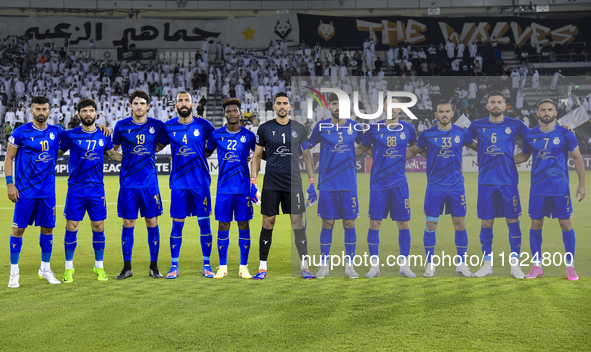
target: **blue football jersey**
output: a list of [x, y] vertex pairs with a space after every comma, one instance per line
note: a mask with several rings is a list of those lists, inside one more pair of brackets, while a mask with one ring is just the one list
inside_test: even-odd
[[552, 131], [548, 132], [542, 131], [538, 126], [526, 133], [524, 144], [523, 153], [533, 155], [531, 174], [531, 194], [537, 196], [565, 196], [570, 195], [570, 187], [569, 174], [567, 161], [569, 152], [575, 151], [578, 147], [578, 145], [575, 134], [560, 126], [556, 125]]
[[338, 125], [332, 123], [330, 119], [320, 121], [316, 124], [309, 139], [309, 144], [311, 148], [320, 143], [319, 177], [318, 184], [318, 189], [325, 191], [340, 191], [357, 190], [356, 161], [355, 148], [355, 144], [361, 142], [363, 135], [359, 123], [353, 120], [347, 120], [344, 124]]
[[19, 192], [19, 197], [24, 198], [42, 198], [55, 197], [55, 167], [60, 140], [64, 132], [62, 128], [58, 126], [48, 125], [44, 130], [40, 130], [31, 123], [27, 123], [20, 126], [14, 130], [9, 138], [8, 142], [18, 149], [15, 160], [14, 184]]
[[217, 186], [217, 194], [230, 194], [241, 195], [248, 194], [250, 189], [250, 172], [247, 160], [251, 151], [254, 151], [256, 144], [256, 135], [248, 129], [241, 127], [237, 132], [229, 132], [225, 126], [214, 131], [211, 137], [212, 147], [217, 149], [219, 168], [219, 172]]
[[141, 188], [158, 187], [158, 183], [157, 172], [155, 164], [155, 155], [158, 142], [165, 139], [164, 123], [158, 120], [148, 117], [147, 121], [142, 124], [135, 123], [132, 116], [117, 123], [114, 130], [112, 143], [115, 145], [121, 145], [123, 157], [121, 165], [120, 180], [120, 187], [125, 188]]
[[103, 176], [104, 155], [105, 151], [113, 149], [113, 145], [110, 136], [104, 136], [102, 132], [98, 129], [92, 132], [85, 131], [80, 127], [64, 132], [58, 149], [64, 152], [70, 149], [69, 163], [69, 172], [68, 185], [69, 189], [75, 189], [89, 187], [104, 187]]
[[373, 161], [370, 179], [370, 189], [377, 190], [385, 190], [397, 188], [407, 183], [406, 172], [406, 151], [408, 143], [416, 143], [416, 131], [413, 125], [404, 121], [399, 121], [399, 125], [388, 127], [383, 119], [382, 121], [371, 124], [369, 129], [364, 133], [362, 145], [366, 147], [373, 146]]
[[214, 149], [207, 144], [214, 129], [212, 124], [205, 119], [194, 117], [192, 122], [188, 124], [182, 124], [177, 117], [166, 122], [165, 127], [165, 138], [163, 144], [170, 143], [171, 147], [172, 161], [172, 166], [169, 183], [171, 189], [210, 189], [211, 180], [207, 159], [205, 151]]
[[463, 147], [470, 145], [474, 142], [469, 131], [453, 124], [449, 130], [443, 130], [436, 126], [424, 131], [419, 137], [417, 147], [426, 150], [427, 154], [427, 174], [428, 184], [447, 189], [453, 187], [462, 186], [464, 182], [462, 171], [462, 155]]
[[468, 128], [473, 138], [478, 140], [477, 156], [479, 171], [479, 184], [486, 185], [518, 185], [518, 175], [516, 166], [514, 160], [514, 154], [516, 139], [517, 135], [523, 138], [528, 129], [521, 120], [505, 117], [502, 121], [497, 123], [492, 122], [487, 118], [482, 119], [472, 122]]

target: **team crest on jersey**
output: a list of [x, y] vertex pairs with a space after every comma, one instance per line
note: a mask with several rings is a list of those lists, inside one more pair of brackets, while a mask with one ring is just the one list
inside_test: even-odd
[[508, 127], [505, 129], [505, 133], [507, 134], [511, 134], [512, 131], [510, 127]]
[[560, 141], [559, 137], [555, 137], [553, 141], [554, 146], [555, 145], [557, 145], [561, 142]]
[[244, 136], [243, 135], [240, 139], [241, 142], [244, 143], [246, 142], [246, 137]]
[[454, 137], [454, 142], [456, 143], [460, 143], [460, 139], [459, 135], [456, 135], [455, 139]]
[[298, 133], [296, 131], [292, 131], [292, 134], [291, 134], [293, 138], [297, 138], [298, 137]]
[[155, 133], [155, 129], [152, 127], [150, 127], [149, 131], [152, 135], [153, 134]]
[[403, 131], [400, 135], [400, 137], [403, 141], [404, 140], [406, 139], [406, 135]]
[[200, 135], [200, 133], [198, 129], [195, 129], [193, 134], [195, 135], [193, 136], [197, 136], [196, 137]]
[[99, 142], [99, 146], [102, 146], [100, 147], [104, 146], [104, 142], [103, 139], [100, 139]]
[[55, 139], [55, 135], [51, 132], [49, 136], [51, 140], [54, 140]]
[[350, 136], [351, 135], [353, 134], [353, 131], [350, 127], [347, 132]]

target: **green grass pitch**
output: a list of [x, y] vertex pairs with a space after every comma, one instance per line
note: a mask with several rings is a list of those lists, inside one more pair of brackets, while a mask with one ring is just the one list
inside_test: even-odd
[[[535, 280], [517, 280], [510, 277], [508, 263], [502, 266], [497, 253], [509, 251], [506, 223], [498, 218], [495, 224], [495, 274], [486, 278], [456, 278], [451, 267], [438, 268], [436, 278], [422, 279], [423, 268], [413, 266], [417, 279], [398, 278], [398, 267], [383, 267], [381, 278], [365, 279], [366, 267], [356, 268], [362, 278], [353, 280], [342, 277], [342, 269], [336, 269], [325, 280], [304, 280], [294, 275], [296, 261], [287, 216], [278, 216], [269, 261], [269, 277], [260, 282], [238, 278], [239, 251], [237, 247], [237, 226], [232, 224], [229, 256], [229, 276], [222, 280], [206, 279], [200, 275], [202, 259], [196, 218], [188, 219], [184, 229], [179, 278], [175, 280], [154, 280], [148, 276], [149, 257], [146, 230], [142, 220], [136, 223], [133, 267], [135, 276], [122, 282], [114, 279], [122, 267], [120, 236], [122, 222], [116, 215], [118, 177], [105, 177], [109, 218], [105, 224], [107, 240], [104, 263], [110, 278], [109, 282], [97, 282], [91, 271], [94, 263], [90, 226], [87, 219], [81, 223], [74, 262], [76, 273], [72, 284], [50, 285], [36, 277], [41, 255], [38, 244], [39, 228], [29, 227], [25, 233], [20, 265], [20, 289], [7, 289], [9, 268], [8, 243], [13, 212], [12, 203], [3, 195], [0, 200], [0, 222], [6, 234], [0, 237], [0, 248], [4, 248], [4, 255], [0, 256], [0, 322], [1, 350], [83, 350], [87, 351], [166, 350], [395, 350], [588, 350], [591, 321], [591, 306], [589, 302], [591, 263], [591, 220], [589, 213], [591, 198], [576, 204], [573, 225], [577, 235], [576, 266], [581, 279], [570, 283], [564, 276], [564, 266], [545, 268], [546, 277]], [[411, 254], [424, 254], [422, 243], [425, 220], [422, 211], [426, 180], [424, 173], [408, 173], [412, 215], [410, 227], [412, 239]], [[477, 173], [465, 173], [468, 208], [466, 223], [470, 242], [467, 254], [480, 256], [479, 233], [480, 223], [476, 216]], [[59, 279], [64, 276], [63, 240], [65, 220], [61, 215], [66, 193], [66, 177], [57, 177], [58, 220], [55, 231], [52, 267]], [[160, 176], [160, 185], [165, 211], [159, 222], [161, 235], [160, 270], [166, 274], [170, 263], [168, 239], [171, 227], [168, 177]], [[359, 174], [360, 217], [357, 223], [357, 254], [366, 252], [368, 186], [369, 174]], [[441, 216], [437, 236], [437, 253], [455, 254], [454, 233], [450, 218]], [[524, 215], [521, 219], [523, 252], [529, 252], [529, 220], [527, 213], [530, 175], [521, 172], [520, 189]], [[398, 254], [397, 227], [389, 220], [383, 220], [380, 249], [381, 257]], [[546, 219], [542, 251], [564, 253], [557, 220]], [[249, 269], [254, 274], [258, 266], [258, 240], [261, 224], [259, 209], [255, 209], [255, 217], [251, 223], [252, 244]], [[309, 208], [308, 231], [310, 254], [318, 254], [319, 220], [314, 206]], [[334, 229], [333, 254], [342, 251], [343, 226], [338, 222]], [[576, 174], [571, 172], [571, 190], [576, 190]], [[212, 264], [217, 265], [217, 252], [213, 249]], [[218, 222], [211, 220], [215, 238]]]

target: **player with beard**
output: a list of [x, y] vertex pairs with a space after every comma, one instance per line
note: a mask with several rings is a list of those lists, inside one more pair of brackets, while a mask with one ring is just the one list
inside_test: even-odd
[[294, 231], [296, 248], [300, 257], [301, 267], [301, 276], [306, 279], [314, 279], [313, 275], [309, 272], [307, 260], [303, 259], [307, 254], [307, 240], [303, 222], [303, 215], [305, 208], [299, 164], [299, 155], [303, 155], [307, 174], [309, 179], [308, 198], [308, 203], [313, 204], [316, 200], [316, 194], [314, 172], [311, 154], [308, 148], [307, 131], [304, 125], [289, 118], [291, 107], [289, 99], [285, 92], [277, 92], [273, 100], [273, 108], [276, 114], [275, 119], [266, 122], [260, 126], [257, 132], [258, 139], [251, 165], [251, 183], [250, 198], [253, 203], [258, 204], [258, 194], [257, 178], [260, 168], [260, 164], [264, 151], [266, 155], [266, 165], [261, 202], [261, 213], [263, 217], [263, 221], [259, 244], [260, 267], [254, 279], [259, 280], [265, 279], [267, 275], [267, 261], [272, 239], [272, 234], [276, 217], [279, 213], [280, 204], [284, 214], [290, 214], [291, 224]]
[[322, 229], [320, 234], [321, 266], [315, 276], [317, 278], [323, 278], [329, 276], [329, 269], [328, 265], [335, 221], [341, 219], [344, 230], [344, 241], [346, 257], [345, 275], [350, 278], [355, 278], [359, 277], [353, 266], [353, 260], [356, 248], [356, 238], [355, 221], [359, 216], [359, 199], [357, 193], [356, 156], [362, 153], [366, 148], [355, 145], [361, 143], [363, 134], [358, 122], [350, 119], [341, 119], [339, 112], [339, 100], [337, 95], [333, 93], [328, 97], [328, 105], [332, 118], [320, 121], [316, 124], [309, 139], [310, 148], [320, 143], [319, 178], [318, 187], [319, 191], [318, 216], [322, 218]]
[[234, 98], [224, 100], [222, 105], [227, 124], [223, 127], [214, 131], [211, 138], [212, 148], [217, 148], [219, 168], [216, 197], [215, 216], [219, 223], [217, 244], [220, 262], [220, 267], [213, 279], [220, 279], [228, 275], [227, 264], [227, 256], [229, 244], [229, 232], [231, 223], [234, 218], [238, 224], [238, 242], [240, 250], [240, 264], [238, 272], [239, 276], [245, 279], [252, 278], [247, 267], [250, 248], [250, 235], [249, 222], [253, 216], [253, 209], [252, 202], [249, 196], [249, 170], [248, 159], [251, 151], [254, 151], [256, 144], [256, 135], [240, 125], [241, 111], [241, 100]]
[[[509, 239], [512, 258], [519, 258], [521, 247], [521, 239], [522, 235], [518, 218], [521, 214], [521, 205], [518, 188], [518, 175], [514, 157], [514, 153], [517, 135], [523, 139], [528, 129], [522, 121], [504, 116], [506, 106], [504, 94], [499, 91], [493, 91], [489, 93], [486, 106], [489, 112], [489, 117], [472, 122], [468, 128], [473, 138], [478, 140], [477, 157], [479, 168], [477, 210], [478, 216], [481, 220], [481, 227], [480, 240], [484, 257], [484, 265], [473, 275], [480, 277], [491, 275], [493, 271], [491, 259], [493, 235], [494, 218], [505, 217], [509, 230]], [[516, 265], [511, 265], [511, 275], [516, 278], [524, 278], [525, 275], [517, 262]], [[511, 264], [515, 264], [513, 259]]]
[[[382, 224], [382, 220], [388, 216], [397, 223], [399, 249], [401, 257], [399, 274], [404, 277], [415, 278], [416, 276], [410, 268], [410, 260], [411, 236], [409, 226], [411, 215], [409, 191], [406, 175], [406, 156], [407, 146], [412, 146], [416, 144], [416, 132], [413, 125], [397, 118], [402, 108], [391, 108], [392, 118], [373, 123], [363, 135], [362, 150], [370, 152], [373, 158], [370, 181], [370, 199], [369, 210], [370, 224], [367, 237], [371, 268], [365, 276], [371, 278], [380, 276], [379, 261], [380, 228]], [[384, 102], [384, 112], [388, 111], [387, 96]], [[392, 101], [397, 103], [401, 100], [393, 96]]]
[[476, 151], [477, 145], [468, 131], [451, 123], [454, 113], [452, 105], [449, 101], [441, 101], [436, 106], [435, 116], [439, 124], [423, 132], [418, 139], [418, 143], [407, 151], [407, 158], [411, 158], [420, 153], [426, 152], [427, 164], [427, 185], [424, 204], [424, 212], [427, 218], [425, 231], [423, 240], [428, 263], [423, 277], [434, 277], [436, 269], [432, 262], [432, 256], [434, 252], [436, 243], [436, 231], [440, 215], [450, 214], [455, 231], [455, 242], [460, 262], [456, 269], [456, 274], [468, 277], [474, 276], [469, 269], [464, 261], [468, 243], [468, 236], [465, 225], [465, 218], [467, 209], [462, 171], [462, 153], [464, 145]]
[[566, 272], [568, 280], [575, 281], [579, 279], [574, 266], [575, 242], [575, 233], [570, 219], [573, 215], [573, 208], [570, 190], [569, 172], [567, 160], [569, 152], [574, 160], [579, 182], [576, 193], [579, 202], [583, 200], [586, 194], [585, 185], [585, 168], [575, 135], [565, 128], [556, 124], [556, 118], [557, 114], [556, 103], [549, 99], [544, 99], [537, 104], [537, 114], [540, 124], [525, 134], [523, 152], [515, 156], [515, 163], [526, 162], [533, 153], [533, 159], [531, 173], [531, 187], [529, 203], [529, 214], [532, 222], [530, 232], [530, 246], [534, 265], [526, 278], [536, 278], [545, 275], [542, 266], [544, 256], [541, 251], [543, 222], [545, 217], [557, 218], [562, 231], [562, 236], [565, 249]]
[[89, 216], [93, 235], [92, 242], [95, 255], [95, 266], [93, 270], [99, 281], [108, 281], [103, 265], [103, 260], [105, 244], [104, 221], [107, 216], [106, 202], [103, 179], [104, 154], [113, 161], [122, 161], [122, 155], [114, 150], [110, 136], [105, 136], [100, 132], [95, 123], [97, 114], [95, 101], [89, 99], [82, 99], [77, 106], [77, 113], [82, 125], [63, 134], [59, 147], [58, 158], [62, 156], [66, 151], [70, 150], [68, 188], [66, 199], [64, 214], [67, 221], [64, 241], [66, 262], [63, 282], [68, 283], [73, 282], [74, 269], [73, 264], [73, 258], [77, 243], [77, 235], [79, 224], [87, 211]]
[[171, 267], [167, 275], [167, 279], [176, 279], [179, 274], [179, 259], [182, 240], [182, 233], [186, 217], [197, 216], [200, 229], [200, 239], [203, 257], [203, 265], [202, 274], [206, 277], [210, 278], [214, 276], [210, 262], [210, 257], [212, 249], [212, 236], [210, 224], [211, 204], [210, 186], [211, 180], [207, 159], [213, 149], [209, 144], [214, 128], [209, 121], [192, 115], [194, 105], [191, 96], [188, 92], [182, 91], [177, 94], [175, 107], [179, 116], [165, 122], [165, 132], [162, 144], [171, 144], [172, 166], [169, 182], [171, 193], [171, 204], [170, 213], [173, 223], [170, 239], [171, 257]]
[[165, 136], [163, 122], [147, 116], [151, 104], [149, 95], [141, 90], [136, 90], [129, 96], [129, 101], [132, 111], [132, 116], [117, 122], [113, 136], [113, 143], [115, 151], [122, 145], [123, 155], [120, 176], [120, 187], [117, 205], [119, 217], [123, 219], [123, 225], [121, 238], [124, 266], [117, 279], [125, 279], [133, 276], [131, 263], [134, 241], [134, 229], [139, 210], [146, 223], [150, 256], [150, 268], [149, 275], [154, 278], [163, 278], [157, 267], [160, 241], [158, 218], [162, 213], [162, 203], [159, 190], [155, 158], [156, 151]]
[[[10, 239], [10, 254], [11, 266], [8, 287], [18, 288], [20, 275], [18, 264], [22, 245], [22, 238], [26, 227], [34, 223], [42, 228], [39, 241], [41, 249], [41, 266], [38, 272], [39, 278], [48, 280], [52, 285], [61, 283], [50, 269], [50, 261], [52, 252], [53, 234], [56, 218], [55, 181], [55, 167], [60, 140], [64, 132], [61, 127], [47, 124], [47, 120], [51, 112], [48, 98], [41, 96], [37, 96], [32, 99], [30, 111], [34, 120], [17, 128], [9, 138], [4, 167], [6, 178], [8, 198], [15, 204], [12, 232]], [[16, 158], [15, 179], [13, 180], [13, 164]], [[104, 133], [109, 134], [103, 126], [98, 126]]]

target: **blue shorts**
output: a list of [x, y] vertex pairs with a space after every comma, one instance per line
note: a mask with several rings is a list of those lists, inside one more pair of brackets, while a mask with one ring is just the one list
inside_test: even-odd
[[352, 220], [359, 217], [359, 206], [358, 202], [357, 191], [319, 191], [318, 206], [318, 214], [322, 219], [331, 220], [337, 220], [341, 219], [348, 220]]
[[68, 189], [66, 198], [65, 209], [63, 215], [67, 220], [76, 221], [82, 221], [87, 211], [91, 221], [102, 221], [107, 218], [107, 214], [105, 192], [103, 187], [87, 187], [89, 188], [72, 189]]
[[497, 218], [517, 219], [522, 213], [518, 187], [517, 185], [478, 185], [478, 193], [477, 208], [478, 218], [482, 220], [490, 220]]
[[29, 198], [19, 198], [15, 205], [13, 220], [13, 227], [21, 228], [25, 228], [30, 225], [40, 226], [46, 228], [54, 228], [56, 220], [56, 200], [55, 196], [50, 198], [31, 199]]
[[410, 220], [411, 216], [409, 193], [408, 184], [405, 184], [394, 189], [386, 190], [370, 190], [369, 216], [371, 220], [375, 220], [379, 221], [385, 218], [390, 214], [391, 219], [395, 221], [405, 222]]
[[451, 214], [452, 217], [465, 217], [467, 212], [464, 186], [460, 187], [445, 189], [443, 189], [439, 186], [435, 186], [427, 185], [424, 204], [424, 212], [426, 216], [433, 217], [438, 217], [444, 214]]
[[530, 195], [529, 204], [529, 218], [538, 220], [547, 217], [562, 219], [569, 219], [572, 217], [573, 213], [572, 201], [570, 195], [562, 196], [534, 196]]
[[253, 207], [248, 195], [218, 194], [217, 193], [215, 208], [215, 217], [217, 221], [229, 223], [234, 219], [239, 222], [252, 220], [253, 216]]
[[117, 208], [118, 216], [123, 219], [134, 220], [138, 218], [138, 208], [142, 218], [153, 218], [162, 215], [163, 211], [162, 202], [158, 187], [150, 187], [148, 188], [120, 188], [119, 192]]
[[170, 217], [177, 219], [183, 219], [194, 216], [201, 217], [209, 217], [212, 211], [211, 202], [211, 198], [209, 189], [190, 190], [186, 189], [171, 189], [171, 198]]

